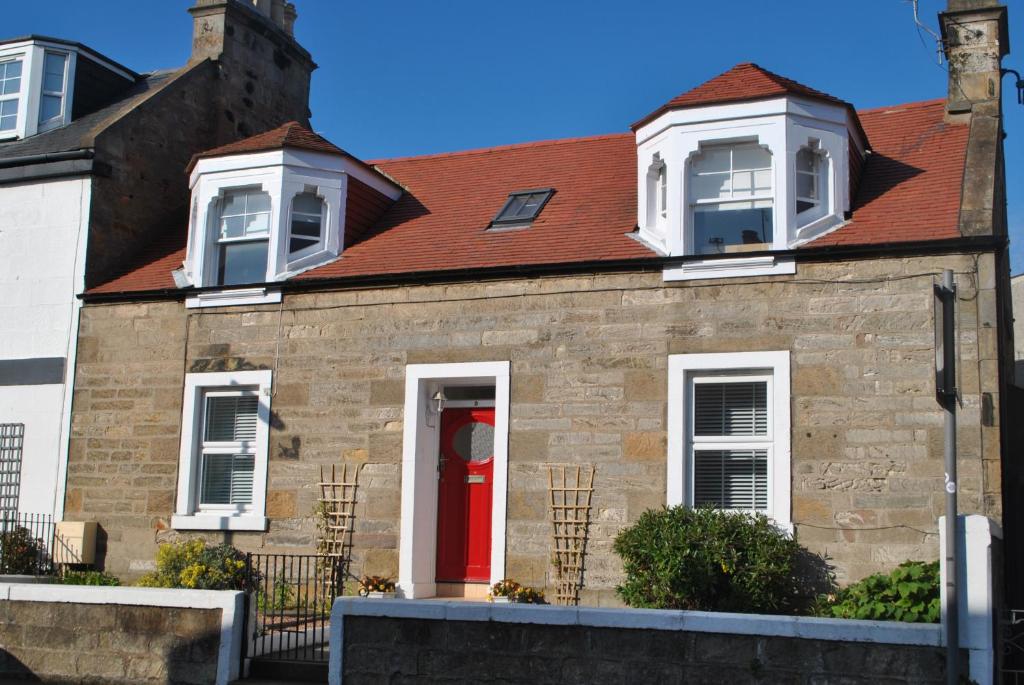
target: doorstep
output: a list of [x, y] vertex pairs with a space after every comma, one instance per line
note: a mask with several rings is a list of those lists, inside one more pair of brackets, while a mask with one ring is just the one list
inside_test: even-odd
[[436, 593], [435, 597], [430, 599], [440, 599], [449, 600], [456, 599], [470, 601], [487, 601], [489, 593], [490, 587], [487, 583], [452, 583], [438, 582], [436, 585]]

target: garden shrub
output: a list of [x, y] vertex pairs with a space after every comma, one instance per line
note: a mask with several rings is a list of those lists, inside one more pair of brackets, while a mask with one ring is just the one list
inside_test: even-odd
[[244, 554], [227, 544], [208, 546], [205, 541], [198, 539], [185, 542], [161, 545], [157, 554], [157, 570], [141, 577], [138, 582], [139, 586], [148, 587], [224, 590], [249, 590], [249, 583], [246, 572]]
[[83, 571], [67, 570], [55, 581], [60, 584], [71, 585], [106, 586], [118, 586], [121, 584], [119, 579], [114, 576], [98, 570], [87, 570]]
[[27, 528], [21, 526], [0, 532], [0, 573], [23, 575], [34, 575], [40, 571], [44, 557], [44, 550], [41, 540], [33, 537], [31, 533]]
[[889, 574], [874, 574], [835, 593], [821, 596], [815, 608], [816, 615], [827, 617], [929, 623], [940, 622], [940, 574], [938, 562], [907, 561], [901, 564]]
[[792, 613], [810, 603], [818, 592], [806, 579], [800, 568], [802, 558], [807, 554], [791, 536], [775, 527], [766, 516], [704, 508], [675, 507], [646, 511], [634, 525], [622, 531], [615, 540], [614, 550], [622, 558], [626, 579], [616, 590], [628, 605], [633, 607], [762, 613]]

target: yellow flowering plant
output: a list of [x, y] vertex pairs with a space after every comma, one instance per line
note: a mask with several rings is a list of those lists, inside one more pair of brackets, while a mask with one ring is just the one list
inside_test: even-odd
[[494, 584], [490, 589], [489, 600], [493, 601], [495, 597], [507, 597], [511, 602], [520, 603], [539, 604], [544, 602], [544, 595], [543, 591], [530, 587], [522, 585], [511, 579], [504, 579]]
[[138, 582], [139, 586], [150, 587], [193, 589], [248, 590], [255, 580], [248, 577], [244, 554], [227, 544], [209, 546], [202, 538], [178, 543], [160, 545], [156, 560], [156, 570], [145, 575]]

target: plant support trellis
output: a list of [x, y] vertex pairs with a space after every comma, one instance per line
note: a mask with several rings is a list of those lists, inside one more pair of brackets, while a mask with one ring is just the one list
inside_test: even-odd
[[335, 465], [331, 465], [329, 479], [322, 465], [320, 469], [320, 490], [317, 553], [337, 569], [346, 569], [350, 560], [352, 532], [354, 521], [354, 511], [359, 470], [357, 466], [351, 467], [347, 464], [343, 464], [339, 475]]
[[590, 517], [591, 502], [593, 490], [594, 467], [551, 465], [549, 469], [549, 493], [552, 518], [555, 576], [555, 602], [560, 605], [573, 606], [578, 604], [583, 572], [583, 567]]

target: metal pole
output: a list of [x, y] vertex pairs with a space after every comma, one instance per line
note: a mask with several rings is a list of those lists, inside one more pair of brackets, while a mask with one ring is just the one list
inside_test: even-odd
[[957, 498], [957, 452], [956, 441], [957, 431], [956, 422], [957, 400], [955, 365], [956, 361], [954, 308], [956, 293], [952, 270], [946, 269], [943, 274], [943, 325], [944, 369], [949, 382], [942, 397], [944, 412], [944, 452], [946, 507], [945, 530], [945, 558], [946, 576], [945, 589], [947, 654], [946, 663], [946, 680], [949, 685], [957, 685], [960, 681], [959, 610], [957, 590], [957, 561], [958, 557], [957, 520], [958, 513]]

